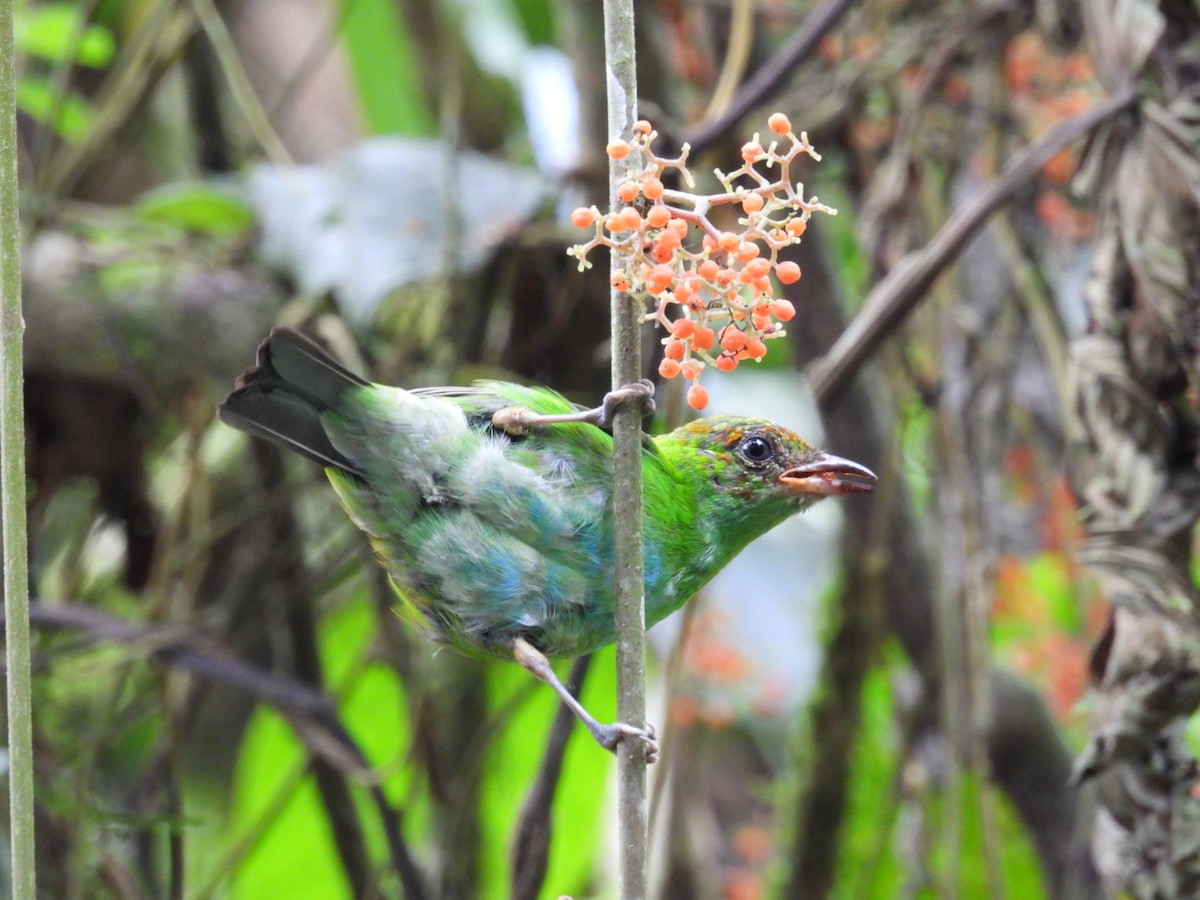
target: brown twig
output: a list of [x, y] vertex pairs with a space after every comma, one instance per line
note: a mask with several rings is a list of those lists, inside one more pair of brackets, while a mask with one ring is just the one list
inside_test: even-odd
[[1018, 189], [1037, 175], [1043, 165], [1057, 152], [1133, 106], [1141, 96], [1136, 89], [1127, 89], [1085, 113], [1062, 122], [1040, 140], [1025, 147], [1015, 154], [1000, 174], [954, 213], [925, 247], [893, 270], [874, 287], [864, 302], [863, 309], [829, 351], [810, 366], [807, 373], [814, 395], [823, 403], [831, 401], [845, 388], [850, 378], [879, 345], [927, 294], [932, 283], [958, 256], [970, 240], [993, 213], [1012, 197]]
[[783, 46], [746, 82], [718, 117], [700, 123], [686, 130], [681, 137], [681, 142], [687, 142], [696, 153], [713, 144], [757, 106], [773, 94], [801, 61], [815, 50], [820, 41], [841, 19], [853, 5], [853, 0], [828, 0], [810, 13]]

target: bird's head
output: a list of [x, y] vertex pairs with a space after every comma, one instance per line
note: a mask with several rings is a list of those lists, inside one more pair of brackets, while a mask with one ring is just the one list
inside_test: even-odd
[[730, 417], [715, 417], [694, 421], [668, 436], [692, 446], [696, 452], [695, 460], [717, 494], [759, 506], [765, 504], [785, 509], [787, 514], [803, 510], [822, 497], [871, 491], [876, 477], [871, 470], [855, 462], [818, 450], [790, 430], [764, 420]]

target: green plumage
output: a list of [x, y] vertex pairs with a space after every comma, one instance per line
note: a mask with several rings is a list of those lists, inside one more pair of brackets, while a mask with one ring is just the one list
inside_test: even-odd
[[[492, 424], [497, 411], [514, 406], [550, 416], [577, 410], [553, 390], [482, 381], [471, 388], [412, 391], [372, 384], [346, 371], [303, 337], [280, 329], [261, 346], [257, 366], [246, 373], [220, 410], [227, 423], [296, 450], [323, 464], [347, 511], [368, 536], [408, 610], [434, 635], [465, 652], [511, 657], [518, 637], [552, 658], [584, 654], [613, 641], [611, 478], [612, 438], [608, 432], [588, 423], [552, 424], [517, 435]], [[646, 617], [651, 625], [682, 605], [747, 543], [824, 494], [868, 489], [834, 477], [867, 471], [820, 453], [787, 429], [756, 419], [711, 417], [644, 442]]]

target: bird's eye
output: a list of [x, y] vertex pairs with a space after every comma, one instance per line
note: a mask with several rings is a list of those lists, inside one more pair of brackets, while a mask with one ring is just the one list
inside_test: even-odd
[[759, 436], [753, 436], [743, 439], [738, 448], [740, 454], [748, 463], [759, 464], [767, 462], [772, 457], [772, 448], [768, 440]]

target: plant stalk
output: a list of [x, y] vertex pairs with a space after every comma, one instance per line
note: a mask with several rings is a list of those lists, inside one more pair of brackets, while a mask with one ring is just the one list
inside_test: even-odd
[[0, 2], [0, 224], [0, 513], [2, 520], [4, 605], [6, 626], [7, 738], [12, 885], [11, 896], [17, 900], [34, 900], [36, 893], [34, 842], [34, 781], [33, 777], [28, 564], [25, 495], [25, 455], [22, 340], [24, 328], [21, 304], [19, 205], [16, 133], [15, 62], [12, 3]]
[[[630, 403], [618, 408], [614, 417], [614, 488], [613, 493], [617, 651], [618, 719], [630, 725], [645, 724], [645, 678], [643, 520], [641, 449], [641, 408]], [[647, 894], [647, 775], [644, 748], [640, 742], [625, 740], [618, 744], [619, 879], [621, 900], [639, 900]], [[633, 0], [604, 0], [604, 23], [609, 140], [629, 139], [636, 117], [636, 80]], [[640, 306], [632, 296], [614, 289], [611, 300], [612, 356], [612, 382], [614, 390], [641, 378], [640, 329]], [[610, 210], [618, 207], [617, 187], [626, 179], [628, 159], [610, 161]]]

